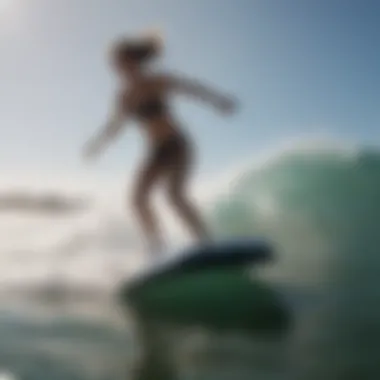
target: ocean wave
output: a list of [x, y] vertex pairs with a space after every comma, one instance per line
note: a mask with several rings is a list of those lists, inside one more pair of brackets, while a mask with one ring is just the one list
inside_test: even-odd
[[288, 274], [290, 280], [299, 278], [316, 280], [328, 277], [332, 265], [340, 260], [346, 261], [357, 255], [358, 249], [371, 252], [375, 249], [378, 239], [375, 226], [380, 206], [380, 155], [376, 150], [364, 149], [335, 149], [318, 147], [313, 147], [289, 149], [271, 157], [261, 166], [243, 170], [235, 174], [227, 193], [216, 202], [211, 217], [217, 234], [225, 236], [257, 235], [264, 236], [272, 241], [278, 248], [282, 262], [277, 265], [283, 275]]
[[239, 171], [234, 177], [229, 189], [214, 206], [212, 218], [216, 233], [225, 236], [260, 235], [273, 242], [277, 249], [277, 262], [267, 273], [267, 280], [274, 279], [280, 282], [295, 284], [299, 287], [312, 287], [320, 292], [322, 301], [316, 304], [308, 314], [298, 321], [293, 339], [298, 376], [309, 380], [325, 378], [342, 379], [353, 373], [360, 378], [374, 378], [380, 375], [380, 366], [375, 366], [380, 349], [380, 309], [378, 305], [380, 282], [379, 227], [380, 199], [380, 154], [378, 150], [364, 147], [333, 149], [329, 147], [310, 145], [306, 148], [288, 149], [272, 156], [263, 165]]

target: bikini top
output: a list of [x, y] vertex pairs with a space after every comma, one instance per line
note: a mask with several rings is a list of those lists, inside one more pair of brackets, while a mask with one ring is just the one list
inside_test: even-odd
[[153, 98], [149, 98], [142, 102], [136, 107], [135, 111], [135, 115], [140, 119], [145, 120], [150, 119], [164, 115], [166, 113], [167, 109], [166, 104], [160, 99], [155, 97]]

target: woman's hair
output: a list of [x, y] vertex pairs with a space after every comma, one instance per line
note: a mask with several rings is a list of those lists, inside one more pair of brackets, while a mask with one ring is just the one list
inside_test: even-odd
[[162, 51], [162, 40], [158, 34], [149, 33], [145, 33], [145, 34], [135, 38], [127, 37], [119, 38], [113, 45], [111, 49], [111, 53], [114, 58], [118, 60], [122, 60], [126, 59], [134, 61], [141, 64], [147, 63], [158, 57]]

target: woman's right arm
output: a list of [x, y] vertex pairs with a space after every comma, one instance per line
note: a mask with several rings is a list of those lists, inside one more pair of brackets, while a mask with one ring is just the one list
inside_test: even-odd
[[116, 101], [116, 105], [108, 120], [98, 133], [87, 142], [84, 148], [83, 155], [87, 158], [95, 157], [103, 151], [105, 147], [110, 141], [114, 140], [124, 127], [126, 119], [126, 114], [124, 105], [121, 97], [118, 97]]

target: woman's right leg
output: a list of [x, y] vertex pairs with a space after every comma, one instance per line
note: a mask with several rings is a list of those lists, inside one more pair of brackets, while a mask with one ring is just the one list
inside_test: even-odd
[[161, 173], [159, 166], [153, 160], [150, 162], [148, 161], [140, 170], [138, 174], [133, 197], [134, 210], [139, 221], [145, 237], [148, 248], [150, 252], [160, 252], [164, 246], [162, 237], [159, 230], [159, 225], [150, 203], [151, 193], [159, 178]]

